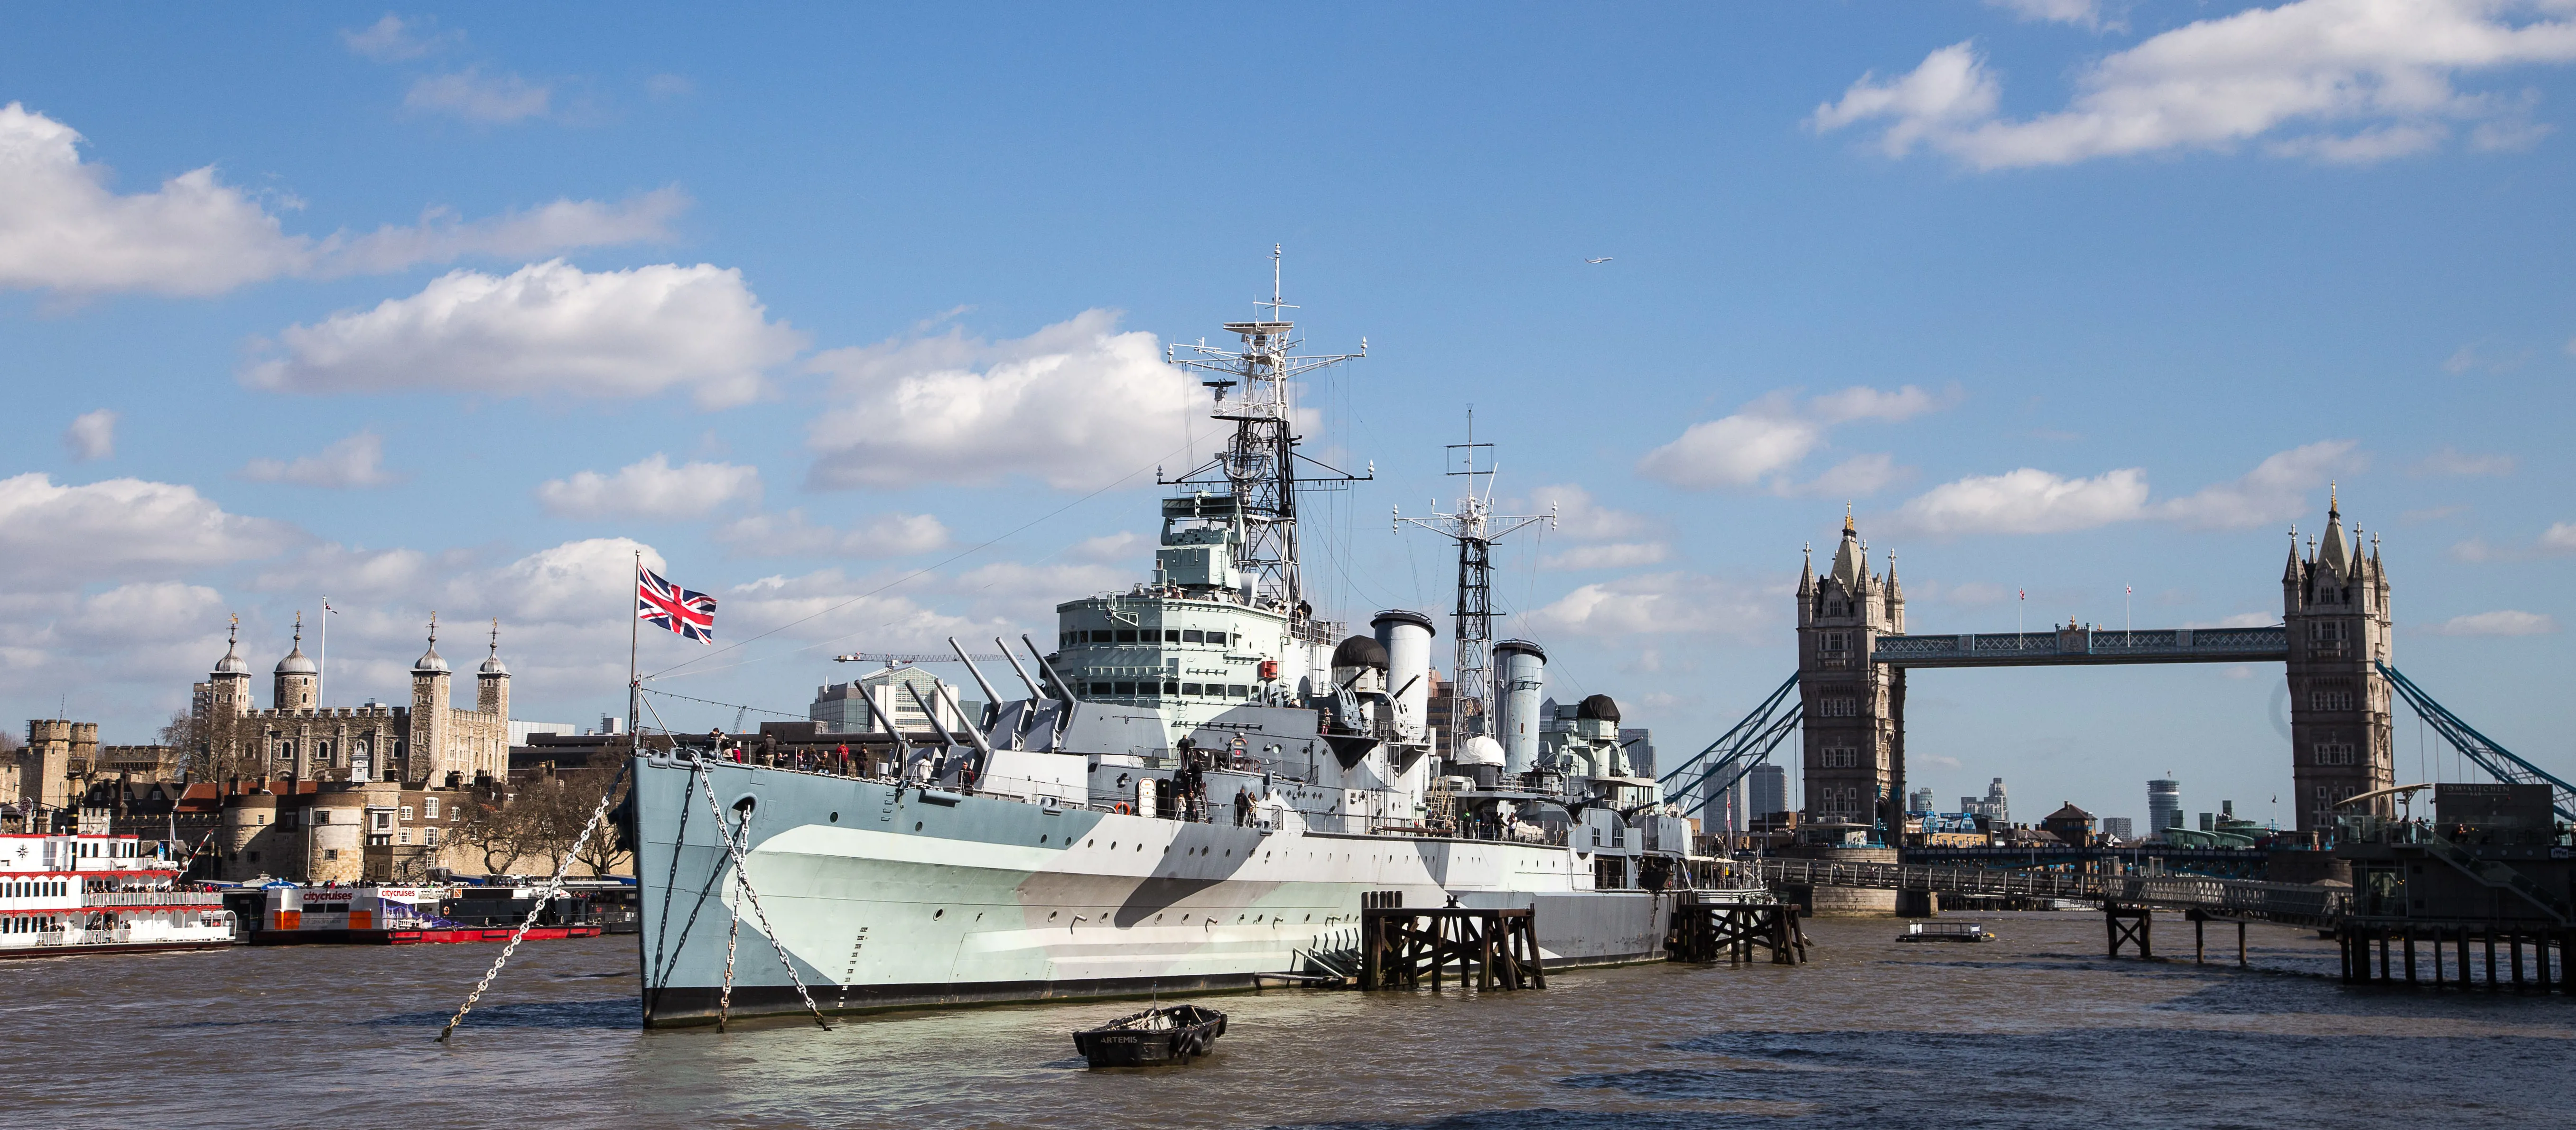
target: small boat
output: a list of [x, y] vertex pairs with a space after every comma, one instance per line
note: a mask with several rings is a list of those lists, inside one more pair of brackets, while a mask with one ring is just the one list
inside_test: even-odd
[[1076, 1046], [1092, 1067], [1145, 1066], [1179, 1063], [1211, 1051], [1215, 1040], [1227, 1030], [1225, 1013], [1191, 1004], [1152, 1008], [1073, 1035]]
[[1896, 939], [1900, 942], [1970, 942], [1975, 943], [1992, 942], [1997, 936], [1980, 924], [1963, 922], [1913, 922], [1908, 924], [1908, 932]]

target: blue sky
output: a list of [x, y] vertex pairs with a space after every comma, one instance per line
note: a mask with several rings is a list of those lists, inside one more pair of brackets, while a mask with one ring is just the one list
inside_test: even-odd
[[[433, 609], [453, 660], [498, 616], [523, 717], [581, 722], [621, 706], [624, 563], [639, 544], [682, 583], [718, 594], [727, 642], [811, 617], [660, 682], [674, 693], [799, 713], [836, 652], [1050, 629], [1052, 602], [1137, 580], [1149, 561], [1151, 471], [1207, 450], [1200, 394], [1157, 359], [1251, 310], [1275, 242], [1312, 344], [1371, 356], [1303, 391], [1319, 453], [1378, 473], [1309, 523], [1327, 610], [1448, 606], [1444, 547], [1386, 527], [1448, 489], [1437, 472], [1470, 406], [1502, 457], [1501, 496], [1566, 518], [1507, 553], [1508, 630], [1549, 644], [1561, 690], [1616, 694], [1670, 756], [1703, 743], [1785, 676], [1799, 545], [1830, 542], [1848, 500], [1877, 553], [1897, 552], [1915, 631], [1995, 630], [2065, 619], [2161, 626], [2270, 620], [2289, 525], [2321, 529], [2327, 481], [2341, 481], [2348, 519], [2381, 535], [2395, 587], [2399, 665], [2495, 737], [2561, 772], [2576, 768], [2559, 681], [2576, 526], [2565, 442], [2576, 331], [2566, 278], [2576, 4], [2011, 3], [1427, 7], [877, 10], [81, 9], [0, 16], [0, 362], [17, 424], [0, 476], [0, 710], [102, 719], [112, 741], [144, 741], [218, 654], [229, 612], [261, 668], [282, 654], [293, 614], [333, 600], [329, 699], [397, 696]], [[2143, 779], [2173, 771], [2196, 811], [2228, 796], [2259, 819], [2289, 778], [2278, 669], [2181, 668], [1927, 674], [1909, 709], [1913, 777], [1950, 800], [2001, 774], [2034, 815], [2062, 801], [2143, 817]], [[699, 657], [669, 636], [645, 641], [648, 670]], [[678, 703], [675, 726], [730, 724], [733, 711]], [[2400, 718], [2400, 777], [2417, 779], [2412, 716]]]

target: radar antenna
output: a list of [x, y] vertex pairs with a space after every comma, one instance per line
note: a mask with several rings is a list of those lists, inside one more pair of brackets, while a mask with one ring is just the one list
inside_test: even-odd
[[[1397, 508], [1392, 517], [1395, 531], [1410, 523], [1456, 541], [1459, 552], [1457, 605], [1454, 612], [1455, 662], [1452, 715], [1453, 743], [1490, 732], [1493, 691], [1490, 674], [1493, 617], [1500, 615], [1491, 606], [1491, 554], [1493, 544], [1512, 533], [1543, 522], [1553, 529], [1558, 518], [1553, 503], [1544, 515], [1498, 515], [1493, 512], [1492, 485], [1497, 466], [1490, 457], [1493, 444], [1473, 441], [1473, 406], [1468, 409], [1467, 443], [1446, 445], [1450, 468], [1445, 474], [1466, 479], [1466, 492], [1451, 512], [1440, 512], [1435, 501], [1429, 517], [1406, 518]], [[1479, 455], [1487, 457], [1484, 466], [1478, 467]]]
[[1232, 496], [1245, 524], [1243, 547], [1236, 561], [1256, 586], [1256, 596], [1296, 613], [1304, 604], [1299, 552], [1296, 496], [1299, 491], [1347, 489], [1352, 482], [1372, 480], [1372, 473], [1354, 475], [1299, 454], [1289, 381], [1303, 374], [1366, 356], [1367, 340], [1352, 354], [1299, 356], [1291, 352], [1303, 343], [1282, 313], [1299, 307], [1283, 302], [1281, 287], [1282, 247], [1273, 245], [1274, 293], [1253, 305], [1268, 312], [1268, 319], [1225, 323], [1224, 329], [1241, 337], [1240, 348], [1185, 344], [1167, 345], [1167, 363], [1202, 374], [1215, 402], [1212, 418], [1235, 425], [1225, 450], [1177, 479], [1157, 476], [1158, 485], [1221, 490]]

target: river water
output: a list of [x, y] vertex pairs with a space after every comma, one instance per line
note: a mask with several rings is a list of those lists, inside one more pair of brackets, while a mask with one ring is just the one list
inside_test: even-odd
[[1072, 1054], [1070, 1031], [1133, 1010], [1133, 1004], [1066, 1004], [838, 1019], [831, 1033], [783, 1021], [651, 1034], [635, 1029], [636, 952], [631, 938], [526, 944], [449, 1046], [431, 1040], [499, 947], [296, 947], [0, 963], [0, 1126], [15, 1127], [686, 1127], [1781, 1127], [2379, 1127], [2421, 1117], [2434, 1126], [2576, 1126], [2576, 999], [2340, 987], [2330, 945], [2285, 928], [2255, 927], [2252, 970], [2235, 969], [2233, 929], [2212, 929], [2212, 965], [2193, 965], [2187, 924], [2159, 921], [2160, 961], [2106, 960], [2096, 913], [1954, 915], [1991, 924], [1997, 943], [1898, 945], [1892, 919], [1811, 919], [1815, 960], [1804, 967], [1650, 966], [1552, 975], [1547, 991], [1478, 995], [1283, 991], [1205, 999], [1232, 1017], [1217, 1053], [1186, 1068], [1092, 1073]]

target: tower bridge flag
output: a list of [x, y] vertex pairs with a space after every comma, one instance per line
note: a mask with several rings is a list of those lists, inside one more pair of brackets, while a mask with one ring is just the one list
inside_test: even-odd
[[678, 587], [638, 562], [637, 570], [637, 619], [674, 632], [703, 644], [713, 644], [713, 622], [718, 600], [708, 595]]

